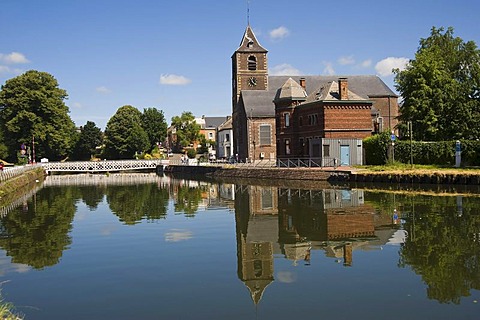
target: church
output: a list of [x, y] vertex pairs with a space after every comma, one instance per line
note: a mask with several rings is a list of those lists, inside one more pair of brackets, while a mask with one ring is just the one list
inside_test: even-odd
[[234, 151], [241, 161], [249, 161], [285, 159], [316, 159], [321, 161], [322, 166], [347, 165], [362, 164], [363, 154], [362, 139], [384, 130], [392, 130], [397, 126], [398, 106], [398, 97], [377, 75], [317, 76], [268, 76], [268, 52], [258, 41], [250, 25], [248, 25], [238, 48], [232, 56], [232, 116], [234, 135]]

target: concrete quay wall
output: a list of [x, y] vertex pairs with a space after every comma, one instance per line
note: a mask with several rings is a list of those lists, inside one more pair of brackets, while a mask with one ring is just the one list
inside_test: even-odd
[[336, 168], [338, 170], [321, 168], [271, 168], [237, 167], [192, 166], [168, 166], [165, 171], [168, 172], [193, 175], [199, 175], [214, 178], [260, 179], [279, 180], [327, 181], [332, 182], [374, 183], [412, 184], [475, 185], [480, 185], [480, 174], [472, 173], [445, 173], [441, 172], [417, 173], [406, 172], [402, 173], [374, 172], [351, 171], [348, 169]]
[[319, 168], [261, 168], [243, 167], [237, 168], [233, 167], [223, 168], [225, 167], [203, 166], [176, 166], [170, 166], [165, 169], [165, 172], [170, 173], [200, 175], [202, 175], [213, 178], [229, 178], [252, 179], [264, 179], [287, 180], [305, 180], [326, 181], [337, 175], [341, 175], [343, 180], [348, 179], [348, 173], [323, 170]]

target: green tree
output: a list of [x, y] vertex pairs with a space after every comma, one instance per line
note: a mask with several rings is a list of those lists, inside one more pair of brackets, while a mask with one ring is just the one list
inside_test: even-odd
[[83, 160], [89, 160], [94, 155], [96, 151], [96, 147], [101, 146], [103, 140], [103, 136], [100, 128], [98, 128], [94, 122], [88, 121], [82, 128], [79, 136], [79, 137], [75, 145], [72, 155], [72, 159]]
[[105, 147], [104, 152], [106, 157], [113, 159], [132, 159], [136, 152], [144, 152], [148, 147], [148, 137], [145, 131], [140, 124], [141, 122], [141, 112], [133, 106], [125, 105], [117, 110], [117, 111], [108, 121], [105, 131], [105, 140], [104, 138]]
[[[395, 79], [397, 88], [404, 100], [400, 107], [400, 113], [399, 120], [404, 124], [408, 121], [412, 121], [414, 139], [419, 140], [469, 139], [480, 137], [480, 53], [474, 41], [464, 42], [461, 38], [453, 36], [453, 28], [445, 29], [432, 27], [430, 37], [420, 40], [420, 45], [414, 59], [410, 61], [406, 69], [402, 71], [395, 70], [396, 75]], [[400, 129], [404, 129], [401, 125]]]
[[157, 142], [162, 142], [165, 140], [167, 132], [167, 124], [164, 115], [163, 111], [160, 111], [155, 108], [147, 108], [143, 110], [142, 118], [142, 126], [148, 136], [150, 147], [148, 148], [152, 149], [156, 146]]
[[69, 110], [64, 101], [67, 97], [66, 91], [59, 88], [57, 80], [48, 73], [32, 70], [7, 81], [1, 88], [0, 95], [0, 128], [4, 136], [5, 144], [9, 149], [9, 159], [15, 162], [15, 154], [22, 143], [29, 144], [35, 139], [35, 149], [37, 157], [45, 157], [55, 160], [61, 159], [67, 155], [73, 146], [75, 135], [75, 125], [68, 114]]
[[183, 112], [181, 116], [176, 116], [172, 117], [172, 126], [175, 128], [177, 137], [177, 149], [188, 146], [195, 143], [200, 137], [200, 125], [196, 123], [194, 115], [190, 112]]

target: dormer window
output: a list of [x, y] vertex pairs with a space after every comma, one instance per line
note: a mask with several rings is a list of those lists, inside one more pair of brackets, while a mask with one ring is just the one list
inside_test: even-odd
[[257, 60], [255, 56], [251, 55], [250, 57], [249, 55], [247, 62], [248, 60], [248, 70], [253, 71], [257, 70]]

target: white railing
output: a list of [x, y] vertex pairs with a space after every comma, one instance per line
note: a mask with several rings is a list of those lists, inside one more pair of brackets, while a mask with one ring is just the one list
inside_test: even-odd
[[34, 165], [26, 165], [22, 166], [6, 167], [3, 168], [3, 171], [0, 171], [0, 183], [5, 182], [5, 181], [20, 175], [28, 171], [30, 171], [40, 167], [40, 166], [41, 165], [38, 164]]
[[41, 164], [47, 172], [106, 172], [123, 171], [149, 169], [155, 169], [159, 166], [165, 166], [169, 164], [169, 160], [104, 160], [102, 161], [89, 161], [67, 162], [51, 162], [41, 163]]

